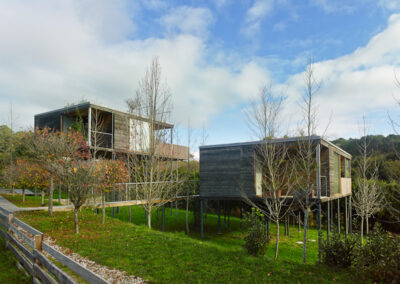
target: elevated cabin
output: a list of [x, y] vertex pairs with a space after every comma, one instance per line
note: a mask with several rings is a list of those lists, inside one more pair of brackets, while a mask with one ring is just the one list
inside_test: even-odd
[[184, 160], [188, 159], [188, 147], [173, 144], [173, 124], [159, 121], [155, 124], [155, 129], [151, 130], [149, 126], [149, 119], [131, 113], [120, 111], [86, 102], [80, 104], [69, 106], [59, 109], [35, 115], [34, 120], [35, 127], [41, 129], [48, 127], [57, 131], [65, 131], [70, 128], [79, 127], [86, 135], [88, 145], [91, 151], [95, 150], [102, 153], [111, 158], [116, 155], [132, 151], [141, 155], [146, 155], [150, 145], [150, 138], [155, 136], [150, 134], [151, 131], [162, 131], [163, 142], [158, 142], [156, 151], [158, 155], [167, 159], [180, 160]]
[[[243, 191], [249, 198], [256, 199], [262, 197], [262, 169], [259, 165], [257, 157], [257, 151], [264, 142], [256, 141], [254, 142], [239, 143], [205, 146], [200, 147], [200, 197], [203, 199], [212, 199], [216, 200], [221, 199], [241, 199]], [[332, 143], [318, 136], [311, 137], [313, 149], [315, 149], [314, 158], [320, 161], [313, 177], [316, 187], [321, 189], [321, 201], [327, 201], [351, 195], [351, 155]], [[302, 137], [289, 138], [268, 140], [267, 143], [276, 143], [289, 146], [295, 150], [306, 139]], [[317, 192], [313, 191], [312, 198], [317, 197]]]

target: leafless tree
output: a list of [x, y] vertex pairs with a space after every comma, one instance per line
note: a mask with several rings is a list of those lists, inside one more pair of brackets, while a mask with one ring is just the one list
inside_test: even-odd
[[311, 197], [316, 188], [315, 180], [312, 178], [315, 174], [316, 165], [315, 156], [315, 146], [312, 137], [315, 135], [317, 126], [317, 107], [315, 103], [315, 97], [320, 88], [320, 84], [315, 77], [313, 60], [309, 59], [307, 66], [304, 73], [304, 82], [305, 88], [300, 105], [303, 117], [303, 128], [300, 134], [305, 138], [298, 141], [298, 174], [299, 189], [296, 198], [303, 212], [304, 217], [303, 232], [303, 263], [306, 263], [307, 242], [307, 238], [309, 219], [309, 211], [311, 207]]
[[295, 184], [295, 164], [290, 152], [290, 145], [274, 141], [279, 131], [279, 127], [282, 123], [281, 114], [284, 98], [283, 96], [275, 96], [272, 92], [271, 87], [268, 88], [264, 86], [260, 91], [258, 99], [251, 102], [251, 107], [246, 110], [246, 115], [250, 126], [255, 135], [260, 139], [260, 144], [256, 149], [256, 175], [258, 175], [262, 182], [256, 187], [261, 187], [262, 197], [262, 202], [258, 203], [253, 200], [242, 190], [241, 193], [245, 201], [252, 206], [257, 208], [269, 219], [276, 224], [275, 245], [275, 259], [278, 259], [279, 243], [279, 224], [281, 220], [287, 216], [293, 203], [292, 195]]
[[377, 176], [378, 168], [375, 161], [369, 157], [369, 145], [366, 119], [363, 117], [362, 135], [361, 142], [358, 146], [361, 158], [360, 162], [357, 169], [357, 176], [356, 180], [357, 188], [353, 193], [352, 198], [352, 203], [357, 215], [361, 218], [361, 245], [363, 245], [364, 219], [366, 222], [366, 233], [368, 236], [369, 228], [368, 221], [370, 217], [382, 209], [383, 201], [383, 197], [382, 192], [377, 183]]
[[93, 159], [97, 159], [98, 155], [99, 147], [103, 147], [106, 142], [106, 140], [105, 135], [103, 131], [104, 123], [104, 118], [101, 113], [101, 111], [95, 108], [90, 110], [91, 112], [91, 127], [89, 128], [91, 131], [90, 140], [91, 138], [91, 158]]
[[135, 98], [127, 101], [130, 111], [146, 119], [132, 119], [130, 122], [130, 130], [131, 134], [130, 147], [131, 153], [129, 156], [131, 168], [131, 175], [133, 180], [138, 186], [137, 194], [138, 198], [146, 201], [143, 205], [147, 213], [148, 223], [148, 227], [151, 228], [151, 217], [152, 209], [159, 207], [171, 201], [176, 195], [177, 186], [171, 179], [172, 170], [171, 165], [165, 158], [165, 150], [169, 141], [172, 130], [167, 127], [164, 123], [169, 119], [171, 112], [171, 96], [167, 88], [162, 84], [161, 77], [161, 67], [158, 61], [158, 58], [154, 58], [149, 68], [140, 82]]

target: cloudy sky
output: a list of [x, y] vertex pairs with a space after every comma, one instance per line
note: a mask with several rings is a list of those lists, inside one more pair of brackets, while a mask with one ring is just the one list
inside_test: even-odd
[[286, 124], [295, 129], [299, 119], [299, 100], [304, 90], [302, 73], [309, 57], [314, 57], [316, 78], [322, 83], [317, 96], [321, 134], [331, 114], [332, 121], [326, 134], [330, 138], [359, 136], [359, 126], [362, 115], [366, 115], [373, 133], [387, 134], [392, 132], [387, 119], [388, 113], [400, 119], [400, 111], [393, 97], [400, 97], [400, 89], [394, 86], [394, 73], [400, 74], [400, 0], [394, 0], [304, 0], [214, 0], [172, 1], [150, 0], [137, 1], [119, 0], [36, 0], [0, 0], [0, 124], [9, 123], [9, 110], [12, 103], [16, 129], [33, 126], [33, 115], [85, 99], [106, 106], [126, 110], [125, 100], [133, 96], [139, 80], [154, 56], [158, 56], [163, 69], [163, 77], [171, 92], [174, 103], [174, 121], [184, 129], [189, 120], [193, 127], [206, 128], [208, 133], [207, 144], [247, 141], [253, 138], [248, 128], [242, 111], [257, 94], [262, 84], [272, 85], [275, 90], [288, 96], [285, 111]]

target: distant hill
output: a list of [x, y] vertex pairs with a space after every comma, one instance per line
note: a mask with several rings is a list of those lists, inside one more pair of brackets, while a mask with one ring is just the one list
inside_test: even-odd
[[[394, 135], [392, 134], [387, 136], [379, 135], [371, 135], [367, 136], [367, 143], [369, 144], [369, 148], [370, 152], [369, 155], [374, 156], [379, 156], [384, 155], [386, 159], [391, 160], [397, 159], [396, 152], [400, 153], [400, 135]], [[355, 157], [359, 156], [360, 154], [359, 146], [362, 141], [361, 141], [364, 137], [359, 138], [348, 138], [350, 139], [339, 138], [331, 142], [335, 144]]]

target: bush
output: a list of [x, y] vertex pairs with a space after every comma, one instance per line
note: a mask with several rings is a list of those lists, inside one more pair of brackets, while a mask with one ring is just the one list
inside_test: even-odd
[[389, 283], [400, 283], [400, 238], [396, 236], [391, 235], [384, 231], [379, 223], [377, 223], [373, 231], [369, 237], [365, 246], [358, 249], [357, 256], [356, 267], [363, 273], [373, 280], [373, 281]]
[[345, 268], [350, 267], [354, 263], [356, 256], [357, 239], [355, 235], [349, 235], [346, 237], [341, 237], [338, 233], [333, 233], [333, 234], [329, 242], [325, 241], [322, 244], [322, 261], [329, 265], [339, 266]]
[[245, 238], [245, 243], [244, 247], [247, 249], [248, 253], [255, 256], [260, 255], [265, 255], [267, 247], [267, 243], [270, 242], [266, 233], [266, 228], [263, 214], [261, 214], [260, 210], [252, 208], [251, 212], [245, 215], [245, 223], [249, 234]]

